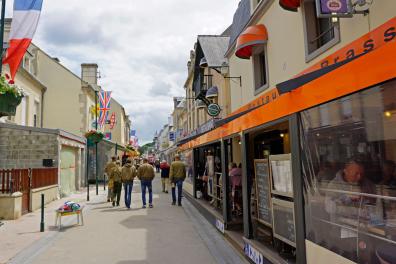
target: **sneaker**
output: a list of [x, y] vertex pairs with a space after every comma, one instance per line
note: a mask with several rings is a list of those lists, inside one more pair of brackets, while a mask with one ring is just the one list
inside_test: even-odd
[[110, 202], [110, 199], [107, 199], [107, 202]]
[[168, 191], [165, 191], [165, 193], [168, 193]]
[[113, 208], [115, 206], [115, 202], [113, 200], [112, 204]]
[[178, 206], [182, 206], [182, 204], [180, 203], [178, 203]]
[[172, 202], [172, 205], [176, 205], [176, 202]]
[[146, 205], [144, 205], [143, 204], [142, 209], [145, 209], [146, 207]]
[[153, 208], [153, 205], [151, 204], [150, 203], [149, 208]]

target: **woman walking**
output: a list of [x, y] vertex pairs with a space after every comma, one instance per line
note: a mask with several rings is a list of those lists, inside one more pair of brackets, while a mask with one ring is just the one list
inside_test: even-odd
[[169, 175], [170, 167], [166, 160], [162, 160], [161, 164], [160, 165], [161, 173], [162, 191], [162, 192], [167, 193], [168, 193], [169, 179]]

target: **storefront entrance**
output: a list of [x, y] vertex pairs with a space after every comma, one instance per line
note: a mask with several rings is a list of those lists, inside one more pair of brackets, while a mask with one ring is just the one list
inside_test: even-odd
[[278, 252], [279, 256], [292, 262], [295, 261], [296, 251], [296, 243], [294, 205], [292, 161], [289, 122], [289, 120], [276, 122], [272, 125], [255, 129], [245, 134], [246, 156], [247, 187], [246, 203], [250, 226], [249, 232], [250, 238], [273, 250]]

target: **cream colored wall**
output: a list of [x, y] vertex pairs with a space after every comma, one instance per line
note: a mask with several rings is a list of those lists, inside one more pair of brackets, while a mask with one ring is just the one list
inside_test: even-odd
[[[265, 14], [256, 24], [265, 24], [268, 32], [267, 54], [269, 75], [269, 89], [275, 88], [276, 84], [290, 79], [305, 69], [338, 50], [387, 21], [395, 16], [396, 5], [396, 1], [392, 0], [383, 0], [381, 1], [374, 1], [370, 9], [370, 14], [366, 16], [360, 15], [356, 15], [352, 18], [344, 18], [340, 19], [340, 42], [324, 53], [307, 63], [305, 59], [305, 43], [302, 12], [301, 7], [298, 12], [290, 12], [285, 10], [280, 7], [278, 1], [274, 1], [268, 9]], [[234, 54], [235, 49], [229, 59], [230, 67], [230, 76], [238, 76], [242, 75], [242, 99], [240, 89], [238, 84], [231, 81], [231, 107], [233, 111], [256, 98], [260, 95], [254, 95], [252, 65], [252, 61], [237, 58]], [[281, 18], [282, 23], [279, 22]]]
[[319, 263], [324, 264], [351, 264], [355, 263], [331, 251], [317, 245], [308, 240], [306, 240], [306, 256], [307, 264], [315, 264]]
[[45, 128], [61, 129], [76, 135], [83, 135], [80, 129], [82, 120], [82, 116], [80, 114], [80, 105], [79, 96], [81, 92], [81, 80], [76, 76], [40, 50], [37, 50], [37, 77], [47, 88], [44, 99], [44, 109], [43, 124]]
[[[16, 85], [23, 89], [25, 95], [26, 105], [26, 121], [25, 126], [34, 126], [34, 109], [35, 101], [39, 102], [38, 112], [37, 114], [38, 122], [35, 126], [40, 127], [41, 110], [42, 89], [38, 85], [38, 84], [31, 81], [27, 78], [19, 70], [14, 81]], [[12, 118], [12, 122], [18, 125], [22, 125], [22, 103], [18, 105], [16, 111], [16, 115]], [[9, 73], [8, 67], [5, 67], [5, 73]]]

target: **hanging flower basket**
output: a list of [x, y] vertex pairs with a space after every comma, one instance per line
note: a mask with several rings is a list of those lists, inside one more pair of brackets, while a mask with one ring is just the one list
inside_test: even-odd
[[87, 138], [89, 146], [90, 145], [94, 145], [92, 144], [98, 143], [104, 138], [104, 134], [98, 131], [92, 130], [85, 134], [86, 139]]
[[[22, 90], [17, 87], [12, 80], [7, 80], [6, 81], [6, 77], [2, 76], [0, 78], [0, 117], [5, 116], [13, 116], [15, 115], [17, 106], [21, 103], [23, 96]], [[8, 75], [7, 79], [9, 79]]]

